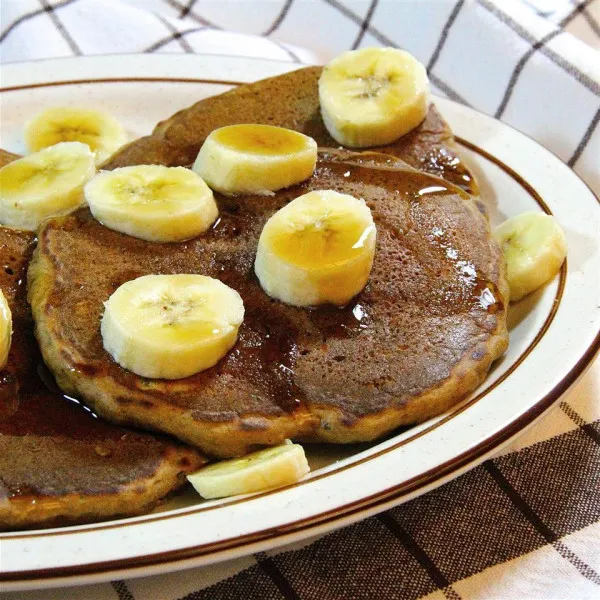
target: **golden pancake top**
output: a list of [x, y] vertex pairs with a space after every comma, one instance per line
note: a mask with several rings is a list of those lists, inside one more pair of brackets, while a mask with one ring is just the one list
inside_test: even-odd
[[[105, 417], [166, 431], [217, 456], [242, 453], [255, 444], [274, 443], [288, 437], [316, 440], [346, 441], [370, 439], [401, 424], [422, 420], [455, 402], [483, 379], [490, 363], [506, 349], [506, 289], [500, 252], [473, 197], [443, 179], [414, 170], [398, 161], [382, 166], [380, 156], [322, 151], [314, 175], [307, 181], [269, 196], [217, 197], [221, 216], [206, 235], [178, 244], [153, 244], [112, 231], [94, 221], [87, 209], [50, 222], [40, 231], [38, 248], [29, 275], [30, 295], [42, 351], [62, 388], [81, 396]], [[239, 292], [247, 310], [235, 348], [213, 368], [178, 381], [147, 380], [119, 367], [104, 350], [99, 328], [104, 302], [123, 282], [148, 274], [198, 273], [218, 278]], [[379, 232], [372, 275], [367, 286], [346, 308], [323, 307], [307, 310], [285, 305], [265, 295], [252, 270], [258, 238], [266, 219], [295, 197], [315, 189], [332, 189], [367, 200]]]

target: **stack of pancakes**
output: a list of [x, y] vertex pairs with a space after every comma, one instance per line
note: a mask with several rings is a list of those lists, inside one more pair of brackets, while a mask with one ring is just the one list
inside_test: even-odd
[[[150, 243], [109, 230], [94, 220], [87, 208], [47, 222], [41, 228], [28, 275], [28, 294], [41, 354], [63, 392], [83, 402], [108, 421], [167, 433], [215, 457], [238, 455], [263, 444], [275, 444], [287, 439], [341, 443], [372, 440], [404, 424], [416, 423], [444, 411], [476, 387], [507, 346], [506, 313], [508, 295], [501, 252], [494, 242], [473, 178], [459, 156], [451, 132], [433, 106], [422, 124], [392, 145], [361, 153], [336, 148], [320, 120], [317, 86], [320, 69], [308, 68], [240, 88], [202, 101], [158, 125], [151, 136], [137, 140], [117, 153], [103, 168], [140, 164], [190, 165], [207, 135], [217, 127], [237, 123], [264, 123], [291, 128], [312, 136], [320, 146], [317, 168], [311, 179], [270, 196], [216, 197], [221, 216], [204, 236], [178, 244]], [[50, 430], [19, 427], [31, 393], [23, 389], [17, 394], [12, 386], [0, 428], [3, 457], [0, 521], [5, 527], [45, 523], [70, 515], [73, 520], [87, 520], [143, 510], [160, 498], [203, 460], [197, 452], [148, 434], [134, 433], [95, 419], [93, 427], [110, 451], [95, 451], [96, 438], [86, 442], [89, 453], [77, 452], [79, 418], [91, 424], [92, 414], [54, 393], [43, 406], [48, 411], [59, 405], [78, 415], [45, 420]], [[215, 367], [185, 379], [172, 381], [144, 379], [119, 367], [103, 349], [99, 326], [104, 302], [122, 283], [146, 274], [199, 273], [220, 279], [240, 293], [247, 309], [236, 346]], [[367, 287], [345, 307], [294, 308], [267, 297], [252, 271], [258, 238], [266, 219], [295, 197], [315, 189], [332, 189], [366, 199], [378, 227], [378, 238], [373, 269]], [[11, 355], [19, 351], [19, 336], [29, 337], [27, 306], [12, 294], [10, 282], [0, 281], [6, 295], [27, 316], [15, 320], [15, 342]], [[57, 499], [62, 507], [56, 514], [32, 513], [23, 508], [28, 500]], [[66, 440], [64, 454], [49, 452], [46, 462], [33, 460], [45, 438]], [[31, 238], [12, 251], [23, 269], [32, 246]], [[92, 498], [109, 497], [115, 501], [105, 512], [95, 511]], [[154, 496], [131, 501], [129, 490], [153, 489]], [[68, 477], [56, 466], [59, 462], [84, 476]], [[2, 240], [27, 236], [1, 229]], [[90, 504], [86, 511], [72, 510], [81, 502]], [[31, 343], [25, 355], [36, 356]], [[31, 450], [23, 441], [31, 437]]]

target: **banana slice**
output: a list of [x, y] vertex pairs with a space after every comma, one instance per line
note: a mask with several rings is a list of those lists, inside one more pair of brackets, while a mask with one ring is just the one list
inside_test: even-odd
[[507, 277], [510, 290], [510, 301], [516, 301], [537, 289], [550, 280], [557, 274], [566, 256], [567, 248], [564, 234], [559, 224], [552, 216], [535, 212], [527, 212], [509, 219], [496, 228], [494, 234], [502, 248], [507, 265]]
[[77, 142], [63, 142], [12, 162], [0, 169], [0, 224], [14, 228], [35, 231], [43, 220], [49, 217], [67, 213], [79, 207], [84, 201], [83, 186], [95, 173], [94, 157], [87, 145]]
[[376, 229], [370, 210], [363, 200], [330, 190], [322, 190], [308, 193], [297, 198], [274, 214], [266, 223], [260, 236], [255, 264], [255, 272], [265, 292], [272, 297], [296, 306], [313, 306], [326, 303], [343, 305], [362, 290], [369, 277], [374, 257], [376, 238]]
[[337, 142], [345, 146], [360, 148], [388, 144], [415, 128], [427, 115], [429, 104], [429, 83], [425, 67], [408, 52], [392, 48], [368, 48], [360, 50], [344, 52], [325, 66], [319, 81], [319, 95], [322, 117], [328, 131]]
[[153, 378], [176, 379], [186, 377], [215, 365], [235, 344], [239, 327], [244, 319], [244, 305], [238, 293], [218, 280], [206, 276], [187, 274], [143, 276], [122, 285], [113, 293], [105, 304], [105, 311], [101, 324], [101, 331], [104, 347], [119, 365], [143, 377]]
[[224, 461], [208, 466], [193, 474], [186, 477], [201, 496], [207, 499], [224, 497], [241, 494], [246, 494], [290, 484], [296, 482], [310, 471], [302, 446], [286, 440], [284, 444], [249, 454], [243, 457]]
[[6, 299], [2, 291], [0, 289], [0, 372], [6, 365], [8, 360], [8, 356], [11, 344], [12, 330], [12, 315]]
[[279, 127], [256, 124], [242, 124], [223, 127], [212, 132], [206, 139], [198, 155], [193, 168], [213, 189], [225, 194], [265, 194], [300, 182], [310, 177], [315, 169], [317, 157], [317, 144], [312, 138], [297, 132]]
[[53, 107], [43, 111], [26, 124], [24, 133], [26, 145], [31, 153], [61, 142], [76, 141], [87, 144], [95, 155], [96, 165], [103, 163], [106, 159], [127, 142], [127, 135], [122, 125], [112, 116], [97, 110], [81, 108], [61, 107]]
[[163, 242], [183, 241], [204, 233], [213, 223], [218, 215], [218, 209], [211, 190], [201, 178], [192, 171], [183, 167], [170, 168], [158, 165], [139, 165], [101, 172], [85, 186], [85, 196], [94, 217], [108, 228], [148, 241]]

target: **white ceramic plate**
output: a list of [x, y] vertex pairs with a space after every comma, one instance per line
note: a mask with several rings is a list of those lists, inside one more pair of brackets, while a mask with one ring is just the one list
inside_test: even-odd
[[[316, 447], [308, 449], [313, 471], [306, 480], [283, 489], [235, 499], [204, 502], [188, 491], [151, 515], [78, 527], [0, 534], [1, 579], [5, 590], [64, 585], [159, 573], [224, 560], [312, 536], [368, 516], [426, 492], [478, 464], [527, 427], [556, 401], [586, 368], [600, 345], [597, 277], [600, 270], [598, 239], [600, 204], [586, 185], [562, 162], [527, 137], [489, 117], [440, 98], [435, 102], [454, 130], [478, 179], [495, 223], [526, 210], [553, 212], [565, 230], [569, 247], [568, 262], [555, 282], [510, 309], [511, 344], [507, 354], [496, 363], [485, 383], [469, 399], [442, 416], [376, 444], [347, 447]], [[71, 104], [98, 107], [109, 111], [127, 125], [132, 137], [149, 133], [156, 122], [204, 97], [220, 93], [236, 83], [253, 81], [297, 68], [297, 64], [218, 56], [128, 56], [65, 59], [8, 65], [2, 68], [2, 147], [17, 152], [23, 151], [22, 124], [46, 106]]]

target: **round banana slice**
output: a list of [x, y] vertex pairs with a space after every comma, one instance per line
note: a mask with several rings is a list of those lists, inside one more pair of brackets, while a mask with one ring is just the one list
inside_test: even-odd
[[224, 497], [241, 494], [246, 494], [290, 484], [296, 482], [310, 471], [302, 446], [286, 440], [285, 444], [252, 453], [240, 458], [227, 460], [210, 465], [193, 474], [186, 477], [201, 496], [207, 499]]
[[12, 314], [2, 290], [0, 290], [0, 372], [6, 365], [8, 360], [8, 356], [11, 344], [12, 332]]
[[208, 136], [201, 148], [193, 168], [208, 184], [211, 188], [224, 194], [265, 194], [300, 182], [310, 177], [315, 169], [317, 157], [317, 144], [312, 138], [294, 131], [275, 126], [255, 124], [241, 124], [218, 128]]
[[95, 172], [94, 156], [87, 145], [77, 142], [63, 142], [12, 162], [0, 169], [0, 224], [13, 228], [36, 231], [41, 222], [50, 217], [65, 214], [77, 208], [84, 202], [83, 189], [84, 184], [91, 179]]
[[218, 280], [205, 276], [189, 274], [170, 275], [147, 275], [125, 283], [116, 290], [105, 304], [105, 311], [101, 323], [101, 331], [104, 347], [119, 365], [135, 374], [149, 378], [177, 379], [186, 377], [214, 366], [235, 344], [239, 327], [244, 319], [244, 308], [242, 300], [238, 293]]
[[95, 155], [95, 161], [97, 165], [103, 163], [106, 159], [127, 142], [127, 135], [122, 125], [113, 117], [98, 110], [82, 108], [62, 107], [54, 107], [45, 110], [36, 116], [26, 124], [24, 133], [26, 145], [31, 153], [61, 142], [76, 141], [87, 144]]
[[108, 228], [148, 241], [163, 242], [178, 242], [200, 235], [211, 226], [218, 216], [218, 209], [211, 190], [197, 174], [184, 167], [168, 167], [157, 165], [138, 165], [100, 172], [85, 187], [85, 196], [94, 217]]
[[376, 229], [370, 210], [362, 200], [330, 190], [322, 190], [308, 193], [297, 198], [274, 214], [266, 223], [260, 236], [255, 264], [255, 272], [263, 288], [268, 295], [289, 304], [300, 306], [314, 306], [327, 303], [343, 305], [362, 290], [366, 284], [372, 267], [376, 241]]
[[408, 52], [392, 48], [367, 48], [360, 50], [344, 52], [325, 66], [319, 81], [319, 95], [322, 117], [328, 131], [337, 142], [345, 146], [360, 148], [388, 144], [402, 136], [420, 124], [427, 114], [429, 105], [429, 83], [425, 67]]
[[553, 278], [559, 271], [566, 256], [567, 248], [564, 234], [559, 224], [552, 216], [535, 212], [527, 212], [509, 219], [496, 228], [494, 234], [503, 251], [507, 266], [507, 277], [510, 290], [510, 301], [517, 301], [540, 287]]

